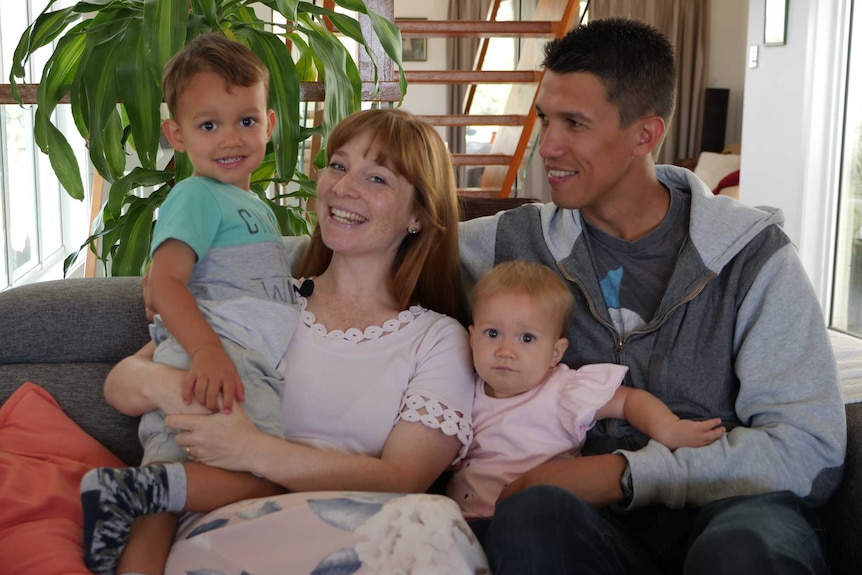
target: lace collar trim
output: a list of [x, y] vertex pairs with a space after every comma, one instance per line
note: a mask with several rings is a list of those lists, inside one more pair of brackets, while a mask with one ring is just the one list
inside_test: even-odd
[[372, 340], [377, 339], [384, 335], [398, 331], [401, 327], [410, 323], [428, 310], [418, 305], [411, 306], [406, 310], [399, 312], [398, 316], [384, 322], [382, 326], [370, 326], [363, 330], [356, 328], [350, 328], [345, 331], [339, 330], [327, 331], [326, 327], [316, 321], [315, 315], [307, 309], [307, 299], [301, 295], [297, 297], [301, 310], [301, 319], [304, 324], [311, 329], [314, 335], [334, 339], [338, 339], [356, 343], [366, 340]]

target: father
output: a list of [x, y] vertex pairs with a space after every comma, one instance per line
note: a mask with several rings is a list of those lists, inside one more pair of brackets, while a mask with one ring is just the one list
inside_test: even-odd
[[671, 451], [617, 420], [603, 422], [591, 431], [586, 450], [594, 456], [554, 461], [534, 469], [504, 490], [489, 532], [487, 552], [495, 575], [538, 573], [676, 573], [707, 574], [826, 573], [828, 569], [813, 508], [827, 499], [840, 480], [847, 432], [837, 374], [820, 307], [793, 245], [781, 229], [783, 218], [779, 210], [755, 209], [713, 194], [690, 172], [670, 166], [654, 166], [653, 153], [661, 143], [673, 111], [675, 72], [671, 45], [653, 28], [630, 20], [600, 20], [575, 29], [546, 47], [545, 74], [536, 102], [542, 128], [541, 149], [554, 203], [529, 206], [462, 224], [462, 259], [470, 282], [499, 262], [522, 257], [554, 268], [569, 283], [578, 309], [566, 335], [572, 343], [563, 361], [575, 367], [594, 362], [621, 363], [631, 368], [625, 384], [654, 393], [682, 418], [721, 417], [729, 433], [708, 447]]

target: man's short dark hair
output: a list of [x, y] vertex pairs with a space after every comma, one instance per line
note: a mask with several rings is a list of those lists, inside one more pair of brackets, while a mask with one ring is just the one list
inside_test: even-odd
[[544, 69], [560, 74], [579, 72], [586, 72], [596, 75], [605, 86], [609, 101], [618, 107], [621, 126], [625, 127], [648, 114], [656, 114], [669, 123], [674, 110], [675, 78], [675, 66], [672, 46], [664, 36], [653, 27], [637, 21], [619, 18], [612, 18], [593, 21], [572, 29], [563, 37], [549, 42], [545, 48]]

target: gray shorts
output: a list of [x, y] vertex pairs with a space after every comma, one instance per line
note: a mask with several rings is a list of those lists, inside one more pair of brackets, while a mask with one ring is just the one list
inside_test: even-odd
[[[283, 375], [268, 363], [260, 353], [246, 349], [230, 341], [222, 339], [222, 344], [237, 368], [245, 390], [245, 400], [242, 404], [244, 411], [260, 431], [284, 439], [284, 431], [281, 402], [285, 383]], [[157, 462], [180, 462], [189, 460], [184, 451], [174, 442], [175, 431], [167, 428], [164, 422], [165, 415], [160, 409], [142, 415], [139, 427], [139, 437], [144, 450], [142, 465]], [[190, 358], [181, 345], [171, 336], [158, 344], [154, 356], [154, 361], [181, 369], [189, 369], [191, 362]]]

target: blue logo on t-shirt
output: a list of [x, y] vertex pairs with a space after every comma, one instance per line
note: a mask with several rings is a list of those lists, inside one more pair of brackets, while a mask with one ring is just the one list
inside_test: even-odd
[[623, 275], [623, 269], [621, 265], [620, 267], [614, 270], [610, 270], [600, 284], [605, 303], [608, 308], [621, 308], [620, 295], [620, 287]]

